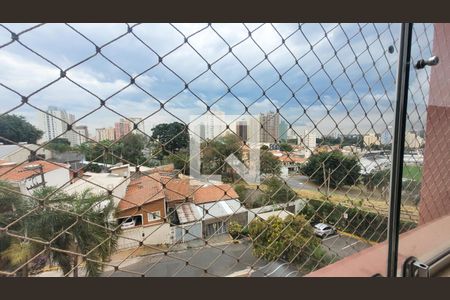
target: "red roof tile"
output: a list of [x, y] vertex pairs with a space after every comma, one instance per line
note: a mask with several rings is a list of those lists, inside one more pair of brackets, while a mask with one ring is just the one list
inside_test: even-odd
[[144, 175], [139, 178], [131, 180], [124, 198], [119, 203], [118, 207], [119, 211], [121, 211], [143, 205], [144, 204], [155, 201], [160, 199], [164, 199], [164, 194], [161, 182], [160, 181], [161, 179], [159, 173], [148, 175]]
[[193, 200], [195, 204], [199, 204], [218, 201], [222, 200], [235, 199], [239, 197], [235, 190], [231, 186], [227, 184], [222, 184], [218, 185], [212, 185], [200, 187], [195, 190]]

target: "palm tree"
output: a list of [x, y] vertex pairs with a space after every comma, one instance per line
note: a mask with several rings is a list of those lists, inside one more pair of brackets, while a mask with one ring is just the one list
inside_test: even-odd
[[[45, 187], [36, 191], [33, 196], [42, 200], [45, 205], [38, 203], [28, 203], [27, 210], [36, 209], [23, 220], [22, 227], [29, 237], [37, 240], [50, 241], [50, 247], [45, 249], [45, 255], [53, 260], [63, 271], [66, 276], [73, 270], [73, 277], [78, 276], [79, 256], [83, 256], [86, 258], [84, 262], [87, 276], [99, 276], [103, 268], [102, 262], [106, 260], [116, 248], [117, 244], [118, 230], [113, 230], [116, 226], [115, 222], [111, 220], [115, 209], [111, 198], [105, 194], [95, 194], [88, 190], [78, 194], [67, 194], [50, 187]], [[24, 258], [32, 258], [44, 249], [43, 244], [33, 243], [26, 247], [17, 243], [10, 243], [9, 247], [3, 252], [12, 265], [24, 264]], [[14, 249], [24, 249], [21, 251], [14, 251]]]

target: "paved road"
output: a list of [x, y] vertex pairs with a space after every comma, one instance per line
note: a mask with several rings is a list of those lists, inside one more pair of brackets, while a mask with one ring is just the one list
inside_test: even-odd
[[[213, 276], [221, 276], [236, 275], [242, 273], [247, 273], [251, 276], [270, 276], [276, 277], [291, 276], [296, 269], [288, 264], [277, 262], [268, 263], [253, 256], [252, 251], [251, 244], [246, 243], [223, 245], [224, 246], [206, 247], [199, 249], [190, 249], [178, 252], [172, 252], [165, 256], [162, 254], [145, 256], [138, 262], [120, 269], [133, 272], [144, 273], [146, 277], [190, 277]], [[137, 274], [133, 274], [121, 271], [114, 272], [110, 271], [103, 273], [104, 276], [116, 276], [120, 277], [131, 276], [140, 276]], [[251, 273], [249, 266], [255, 266]], [[187, 260], [190, 264], [185, 264]]]
[[[176, 252], [172, 252], [165, 256], [163, 254], [151, 255], [136, 259], [135, 263], [129, 265], [122, 268], [123, 270], [145, 274], [146, 277], [182, 277], [237, 276], [266, 277], [294, 277], [300, 275], [295, 267], [287, 263], [279, 261], [271, 262], [260, 260], [253, 256], [251, 244], [247, 242], [237, 244], [233, 244], [211, 247], [206, 247], [198, 249], [192, 249]], [[338, 259], [342, 258], [360, 251], [370, 245], [363, 241], [344, 235], [336, 235], [322, 240], [322, 244], [327, 252]], [[113, 272], [109, 271], [104, 273], [104, 276], [124, 277], [133, 276], [141, 276], [121, 271]], [[249, 266], [253, 266], [252, 270]]]
[[358, 239], [348, 236], [340, 234], [336, 234], [338, 235], [331, 236], [323, 239], [322, 242], [323, 247], [328, 253], [334, 257], [337, 256], [337, 259], [343, 258], [350, 255], [354, 254], [362, 250], [371, 246], [370, 244], [362, 240]]

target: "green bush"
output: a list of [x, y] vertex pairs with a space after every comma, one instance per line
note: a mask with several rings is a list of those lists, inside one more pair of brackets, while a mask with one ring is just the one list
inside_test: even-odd
[[[334, 225], [337, 229], [354, 234], [369, 240], [378, 242], [387, 239], [387, 231], [388, 217], [374, 212], [367, 211], [354, 207], [347, 207], [342, 205], [314, 199], [310, 199], [307, 205], [302, 211], [306, 218], [314, 222], [322, 222]], [[407, 231], [417, 226], [417, 223], [410, 221], [400, 221], [400, 233]], [[347, 220], [343, 218], [344, 213], [348, 215]]]

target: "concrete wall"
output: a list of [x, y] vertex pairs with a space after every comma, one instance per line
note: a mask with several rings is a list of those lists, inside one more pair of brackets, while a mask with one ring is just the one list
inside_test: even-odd
[[169, 223], [162, 223], [155, 225], [141, 226], [133, 228], [123, 230], [119, 237], [118, 242], [118, 249], [120, 250], [130, 248], [134, 248], [139, 246], [139, 242], [143, 242], [144, 245], [148, 245], [171, 244], [171, 229]]
[[197, 239], [201, 239], [202, 237], [202, 222], [195, 222], [197, 223], [192, 223], [175, 226], [172, 227], [173, 232], [172, 234], [174, 238], [173, 243], [182, 242], [186, 242]]

